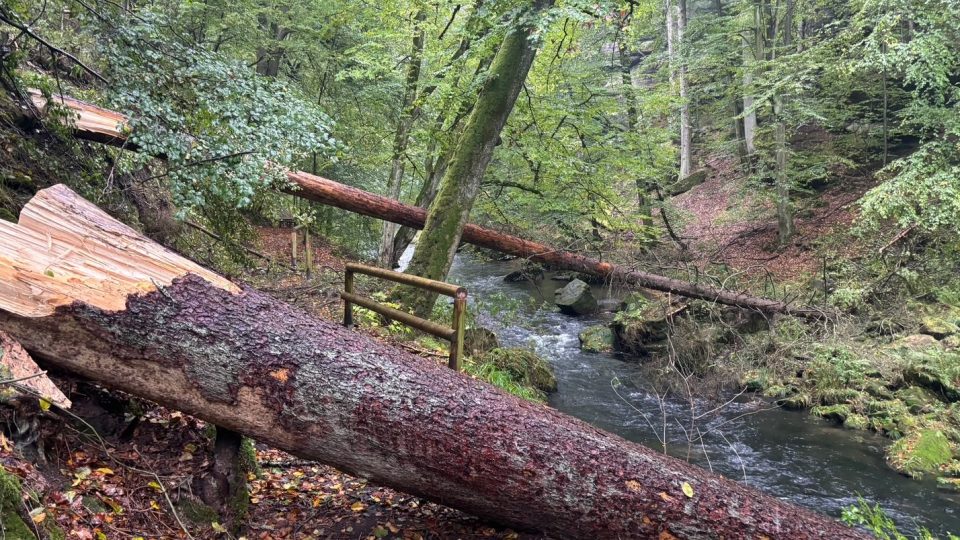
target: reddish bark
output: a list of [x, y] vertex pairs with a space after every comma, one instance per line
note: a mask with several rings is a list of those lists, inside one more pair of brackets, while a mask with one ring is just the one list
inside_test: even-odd
[[[783, 313], [813, 318], [824, 317], [824, 311], [676, 279], [624, 267], [574, 253], [556, 249], [549, 246], [468, 223], [463, 230], [462, 241], [493, 250], [547, 264], [554, 267], [619, 280], [650, 289], [771, 313]], [[301, 197], [364, 215], [390, 221], [418, 229], [423, 227], [426, 217], [426, 210], [303, 172], [291, 172], [287, 176], [294, 185], [287, 192]]]

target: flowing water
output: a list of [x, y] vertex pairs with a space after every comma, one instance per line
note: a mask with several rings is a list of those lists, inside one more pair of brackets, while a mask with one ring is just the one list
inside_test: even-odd
[[[560, 390], [549, 399], [552, 407], [648, 447], [662, 449], [661, 439], [666, 438], [668, 453], [695, 463], [784, 499], [838, 517], [842, 508], [855, 503], [858, 494], [879, 505], [907, 532], [924, 526], [937, 534], [960, 533], [960, 495], [939, 489], [933, 482], [911, 480], [891, 470], [884, 464], [883, 449], [890, 441], [868, 432], [845, 430], [803, 412], [785, 411], [757, 398], [741, 398], [697, 422], [697, 428], [706, 435], [691, 448], [683, 431], [689, 426], [690, 401], [670, 396], [661, 400], [641, 364], [622, 360], [615, 355], [580, 352], [578, 334], [587, 327], [610, 321], [603, 316], [572, 317], [561, 314], [552, 307], [553, 291], [564, 283], [547, 279], [537, 284], [504, 282], [502, 277], [515, 268], [510, 263], [485, 261], [466, 253], [458, 255], [448, 280], [468, 288], [471, 302], [481, 305], [481, 323], [496, 332], [503, 346], [533, 346], [554, 368]], [[492, 309], [506, 297], [521, 305], [515, 321]], [[703, 399], [696, 403], [698, 413], [711, 410], [724, 401]], [[614, 297], [604, 287], [593, 287], [597, 299]]]

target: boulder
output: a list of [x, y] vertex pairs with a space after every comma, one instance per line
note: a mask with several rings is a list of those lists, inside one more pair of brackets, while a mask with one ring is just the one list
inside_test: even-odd
[[596, 298], [593, 295], [589, 285], [585, 282], [579, 279], [575, 279], [562, 288], [555, 291], [555, 303], [559, 307], [561, 312], [571, 315], [582, 315], [596, 312], [598, 306]]
[[496, 334], [487, 328], [479, 327], [467, 328], [464, 333], [464, 350], [467, 355], [472, 357], [479, 356], [487, 352], [500, 346]]
[[945, 353], [924, 355], [915, 357], [910, 364], [904, 369], [903, 376], [906, 382], [928, 389], [945, 401], [950, 402], [960, 401], [960, 355], [943, 352]]
[[890, 348], [899, 349], [903, 349], [917, 351], [939, 346], [939, 344], [933, 336], [925, 334], [913, 334], [900, 339], [891, 344]]
[[671, 196], [676, 196], [684, 193], [704, 182], [705, 182], [708, 176], [708, 171], [705, 169], [701, 169], [676, 182], [668, 187], [668, 191]]
[[504, 278], [504, 282], [514, 283], [530, 281], [533, 282], [541, 282], [544, 278], [544, 270], [541, 265], [533, 263], [525, 263], [522, 268], [509, 273]]
[[617, 315], [613, 326], [615, 349], [637, 356], [650, 356], [665, 350], [667, 335], [674, 318], [683, 312], [684, 306], [656, 302], [649, 303], [638, 309], [632, 308]]
[[612, 352], [614, 344], [614, 338], [612, 330], [607, 325], [597, 325], [586, 329], [579, 334], [580, 348], [585, 352]]
[[960, 330], [956, 324], [946, 318], [931, 315], [922, 318], [921, 323], [920, 333], [931, 336], [938, 340], [957, 334]]
[[918, 478], [931, 473], [936, 474], [941, 467], [949, 463], [952, 459], [952, 450], [948, 439], [941, 430], [934, 429], [924, 429], [913, 431], [889, 447], [887, 454], [887, 462], [896, 470], [911, 477]]
[[552, 393], [557, 391], [557, 382], [551, 366], [547, 361], [532, 351], [520, 348], [495, 348], [480, 357], [480, 363], [491, 363], [500, 370], [506, 372], [517, 381], [546, 393]]

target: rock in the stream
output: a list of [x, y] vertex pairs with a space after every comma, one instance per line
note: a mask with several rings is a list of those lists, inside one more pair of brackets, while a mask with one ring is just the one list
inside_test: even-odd
[[517, 381], [546, 393], [552, 393], [557, 391], [557, 381], [550, 364], [544, 359], [532, 351], [519, 348], [496, 348], [480, 357], [480, 362], [484, 363], [489, 362], [495, 365], [499, 369], [508, 373]]
[[478, 356], [490, 351], [500, 346], [496, 334], [487, 328], [479, 327], [467, 328], [464, 333], [464, 350], [468, 356]]
[[524, 264], [523, 267], [508, 274], [504, 277], [504, 281], [510, 283], [516, 283], [529, 281], [536, 282], [541, 282], [544, 278], [544, 270], [542, 266], [538, 264]]
[[579, 338], [581, 350], [585, 352], [610, 352], [613, 350], [614, 338], [612, 330], [607, 325], [596, 325], [586, 329], [579, 334]]
[[598, 306], [596, 298], [593, 295], [589, 285], [586, 282], [576, 279], [555, 292], [555, 303], [559, 307], [561, 312], [571, 315], [581, 315], [593, 313], [597, 310]]

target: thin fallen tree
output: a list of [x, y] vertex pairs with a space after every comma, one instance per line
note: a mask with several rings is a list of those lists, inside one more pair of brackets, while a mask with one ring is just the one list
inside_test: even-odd
[[18, 225], [0, 221], [0, 327], [40, 360], [260, 440], [301, 457], [326, 463], [348, 472], [517, 528], [543, 531], [561, 538], [868, 538], [863, 534], [828, 518], [620, 438], [551, 409], [515, 398], [489, 385], [304, 312], [250, 289], [242, 288], [147, 239], [60, 185], [40, 191], [22, 210]]
[[[546, 264], [559, 269], [571, 270], [677, 295], [769, 313], [781, 313], [816, 319], [831, 315], [825, 310], [747, 294], [698, 283], [671, 278], [610, 263], [496, 231], [473, 224], [466, 224], [461, 241], [492, 250]], [[291, 185], [284, 190], [293, 195], [363, 215], [422, 230], [426, 219], [426, 210], [301, 171], [292, 171], [286, 173]], [[75, 112], [75, 133], [77, 137], [136, 149], [126, 141], [126, 119], [118, 113], [100, 108], [72, 98], [56, 97], [57, 103]], [[34, 91], [31, 96], [37, 108], [42, 111], [47, 105], [47, 100]]]

